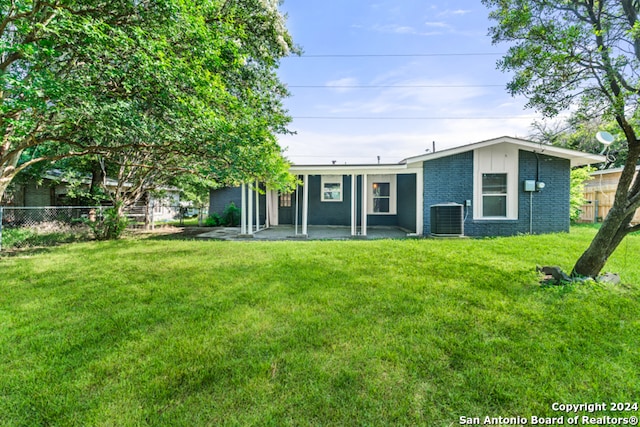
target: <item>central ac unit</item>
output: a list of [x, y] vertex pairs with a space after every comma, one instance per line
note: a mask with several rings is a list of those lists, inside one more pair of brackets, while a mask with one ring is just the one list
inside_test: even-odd
[[430, 206], [431, 212], [431, 234], [435, 236], [458, 237], [464, 235], [464, 207], [462, 204], [452, 203], [445, 203]]

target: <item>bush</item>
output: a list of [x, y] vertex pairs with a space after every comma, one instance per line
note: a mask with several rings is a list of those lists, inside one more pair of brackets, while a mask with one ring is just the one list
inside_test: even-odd
[[571, 221], [576, 221], [580, 218], [581, 212], [581, 208], [586, 202], [584, 195], [584, 189], [585, 183], [590, 177], [591, 172], [595, 171], [595, 169], [590, 167], [584, 167], [582, 168], [578, 168], [571, 170], [570, 181], [570, 217]]
[[214, 227], [219, 226], [223, 224], [223, 219], [218, 213], [214, 212], [206, 218], [204, 225], [207, 227]]
[[224, 225], [231, 226], [233, 227], [239, 225], [240, 221], [240, 209], [232, 202], [226, 206], [223, 212], [222, 218], [223, 218]]
[[115, 206], [104, 210], [102, 218], [97, 218], [94, 220], [86, 220], [86, 223], [90, 228], [96, 240], [112, 240], [120, 238], [129, 223], [128, 219], [120, 214], [120, 203]]

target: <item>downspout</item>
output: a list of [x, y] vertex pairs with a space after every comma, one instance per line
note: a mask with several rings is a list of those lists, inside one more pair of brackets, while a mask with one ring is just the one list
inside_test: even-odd
[[[530, 216], [529, 235], [533, 234], [533, 192], [534, 191], [530, 192]], [[534, 152], [534, 153], [536, 157], [536, 175], [535, 186], [537, 186], [537, 184], [540, 180], [540, 163], [539, 156], [537, 152]]]
[[534, 233], [532, 233], [533, 223], [533, 191], [531, 191], [530, 193], [529, 191], [530, 197], [530, 209], [529, 228], [529, 233], [530, 235]]

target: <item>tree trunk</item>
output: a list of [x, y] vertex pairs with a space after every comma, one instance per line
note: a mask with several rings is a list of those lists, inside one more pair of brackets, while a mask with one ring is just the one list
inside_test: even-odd
[[22, 150], [17, 151], [11, 154], [7, 155], [4, 154], [8, 148], [7, 144], [7, 148], [3, 147], [0, 147], [0, 203], [2, 200], [5, 192], [17, 174], [16, 167], [21, 154]]
[[640, 156], [640, 144], [636, 137], [633, 129], [622, 115], [616, 118], [625, 134], [628, 142], [628, 155], [618, 183], [612, 207], [605, 219], [600, 229], [585, 252], [580, 257], [574, 266], [571, 276], [586, 276], [595, 278], [604, 267], [609, 258], [613, 253], [626, 235], [633, 230], [630, 224], [640, 203], [637, 199], [640, 192], [640, 174], [636, 174], [636, 165]]
[[92, 168], [91, 172], [92, 176], [90, 185], [89, 192], [91, 196], [96, 196], [101, 188], [105, 177], [104, 171], [104, 167], [100, 159], [95, 159], [92, 163]]
[[605, 219], [600, 229], [585, 252], [580, 257], [573, 268], [571, 275], [576, 276], [596, 277], [601, 271], [610, 257], [628, 233], [627, 229], [634, 214], [624, 216], [624, 215], [612, 209]]
[[0, 165], [0, 202], [2, 202], [5, 192], [15, 177], [16, 173], [15, 172], [15, 164], [10, 165]]
[[11, 181], [11, 178], [8, 178], [0, 177], [0, 203], [2, 202], [4, 195], [5, 192], [9, 185]]

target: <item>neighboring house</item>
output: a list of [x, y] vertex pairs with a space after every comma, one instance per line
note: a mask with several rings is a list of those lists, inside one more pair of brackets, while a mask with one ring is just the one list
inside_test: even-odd
[[[69, 189], [69, 183], [63, 176], [60, 170], [54, 169], [46, 172], [39, 181], [31, 180], [21, 183], [16, 183], [10, 195], [6, 201], [7, 206], [16, 207], [55, 207], [74, 206], [78, 204], [75, 199], [68, 196]], [[153, 221], [167, 221], [176, 219], [179, 215], [180, 207], [179, 190], [174, 188], [166, 188], [162, 197], [153, 196], [149, 193], [135, 206], [130, 209], [132, 217], [145, 218], [148, 201], [150, 209], [148, 214], [153, 216]], [[114, 190], [117, 186], [117, 181], [108, 177], [105, 181], [105, 187], [109, 190]], [[82, 185], [89, 187], [92, 180], [88, 177], [82, 180]]]
[[[579, 222], [601, 222], [607, 215], [613, 203], [618, 184], [623, 168], [620, 168], [599, 170], [591, 173], [591, 178], [585, 182], [584, 197], [587, 203], [582, 209]], [[640, 210], [637, 210], [632, 222], [634, 224], [640, 223]], [[640, 165], [636, 167], [636, 176], [640, 171]]]
[[237, 188], [213, 190], [210, 196], [211, 213], [232, 202], [241, 207], [243, 221], [242, 233], [251, 234], [263, 227], [278, 225], [294, 225], [306, 236], [309, 225], [350, 226], [352, 236], [366, 236], [369, 226], [391, 226], [400, 228], [413, 235], [471, 236], [503, 236], [521, 233], [569, 232], [569, 192], [571, 167], [603, 162], [602, 156], [565, 149], [510, 137], [501, 137], [482, 142], [408, 158], [396, 164], [344, 165], [292, 165], [290, 171], [304, 183], [291, 194], [281, 194], [265, 188], [256, 193], [250, 184]]

